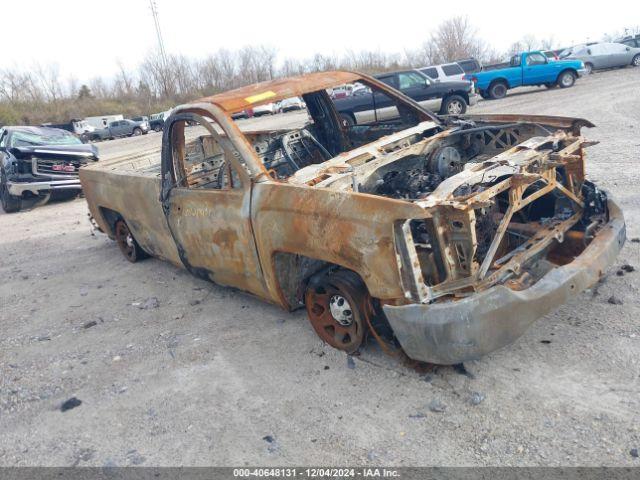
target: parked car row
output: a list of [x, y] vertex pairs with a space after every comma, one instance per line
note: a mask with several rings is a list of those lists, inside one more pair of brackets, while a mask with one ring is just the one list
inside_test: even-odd
[[513, 56], [506, 62], [482, 66], [476, 59], [471, 58], [445, 64], [421, 67], [416, 69], [436, 82], [446, 81], [470, 80], [475, 82], [478, 92], [486, 99], [495, 99], [504, 97], [509, 89], [524, 86], [539, 86], [569, 88], [582, 74], [590, 74], [595, 70], [629, 66], [640, 67], [640, 34], [633, 37], [627, 37], [616, 42], [592, 42], [561, 49], [524, 52]]

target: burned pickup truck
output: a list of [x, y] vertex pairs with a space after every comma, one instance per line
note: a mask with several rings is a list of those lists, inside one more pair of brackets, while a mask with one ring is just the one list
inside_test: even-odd
[[[626, 241], [623, 213], [608, 195], [585, 178], [585, 141], [579, 130], [592, 126], [587, 120], [556, 117], [503, 115], [437, 117], [401, 93], [366, 75], [338, 70], [263, 83], [216, 95], [176, 108], [165, 124], [161, 152], [144, 152], [137, 156], [110, 159], [80, 169], [81, 181], [92, 216], [131, 262], [150, 255], [169, 261], [218, 284], [236, 287], [289, 310], [305, 306], [312, 327], [327, 344], [347, 352], [357, 351], [369, 333], [385, 343], [390, 337], [411, 359], [449, 365], [481, 356], [514, 341], [532, 322], [598, 281]], [[349, 125], [341, 120], [326, 89], [358, 82], [393, 101], [395, 116], [385, 115], [366, 124]], [[298, 127], [242, 132], [231, 118], [235, 112], [291, 97], [303, 97], [307, 111]], [[185, 124], [196, 122], [200, 127], [185, 129]], [[278, 124], [278, 115], [268, 121]]]

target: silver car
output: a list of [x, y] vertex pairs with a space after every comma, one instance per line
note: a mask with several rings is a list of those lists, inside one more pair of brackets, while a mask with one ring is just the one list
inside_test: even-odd
[[630, 46], [618, 43], [597, 43], [588, 45], [578, 45], [567, 49], [560, 54], [560, 59], [577, 59], [583, 61], [587, 73], [591, 73], [593, 70], [627, 66], [627, 65], [640, 66], [640, 48]]

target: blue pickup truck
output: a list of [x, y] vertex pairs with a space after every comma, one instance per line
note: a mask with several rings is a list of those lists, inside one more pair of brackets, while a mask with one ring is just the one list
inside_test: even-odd
[[500, 64], [493, 69], [486, 67], [479, 72], [464, 77], [474, 82], [477, 90], [483, 98], [499, 99], [505, 97], [508, 89], [524, 86], [544, 86], [551, 88], [558, 86], [565, 89], [574, 85], [576, 79], [586, 73], [583, 62], [574, 60], [550, 60], [541, 51], [531, 51], [514, 55], [507, 64]]

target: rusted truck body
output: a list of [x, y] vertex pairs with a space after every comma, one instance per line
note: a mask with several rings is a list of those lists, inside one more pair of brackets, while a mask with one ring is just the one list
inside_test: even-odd
[[[258, 84], [206, 98], [176, 108], [166, 121], [161, 152], [145, 152], [124, 158], [109, 158], [81, 170], [80, 175], [89, 210], [101, 230], [114, 239], [131, 262], [151, 254], [219, 284], [235, 287], [289, 310], [305, 306], [313, 329], [328, 344], [351, 353], [358, 349], [368, 335], [400, 347], [412, 359], [440, 364], [454, 364], [481, 356], [513, 342], [531, 323], [599, 281], [625, 242], [625, 223], [620, 209], [607, 194], [585, 179], [585, 141], [580, 128], [593, 126], [586, 120], [560, 117], [503, 115], [436, 117], [407, 97], [366, 75], [340, 71], [313, 74]], [[395, 101], [398, 118], [354, 126], [341, 122], [326, 89], [358, 82]], [[230, 118], [235, 112], [292, 97], [304, 98], [308, 115], [305, 126], [265, 131], [244, 131]]]

